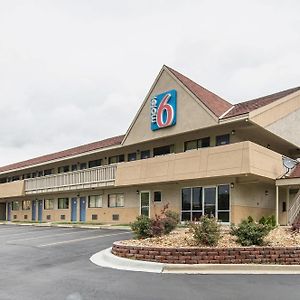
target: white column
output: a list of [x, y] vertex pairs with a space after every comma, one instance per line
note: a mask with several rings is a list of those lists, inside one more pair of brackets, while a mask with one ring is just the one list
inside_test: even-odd
[[287, 225], [289, 225], [289, 214], [290, 200], [290, 196], [289, 192], [290, 188], [288, 187], [286, 191], [287, 192], [286, 195], [286, 211], [287, 221]]
[[275, 214], [276, 220], [276, 225], [279, 225], [279, 188], [280, 187], [276, 186], [276, 216]]

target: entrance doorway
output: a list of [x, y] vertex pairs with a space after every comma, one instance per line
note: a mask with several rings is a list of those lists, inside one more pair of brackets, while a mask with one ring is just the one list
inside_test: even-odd
[[36, 221], [36, 202], [34, 199], [32, 202], [32, 221]]
[[71, 220], [72, 222], [76, 222], [77, 220], [77, 198], [72, 198], [71, 201]]
[[42, 222], [43, 205], [43, 200], [38, 200], [38, 221], [41, 222]]
[[80, 200], [80, 220], [81, 222], [85, 222], [86, 220], [86, 197], [81, 197]]
[[145, 216], [150, 217], [150, 192], [148, 191], [142, 191], [144, 192], [140, 192], [140, 214]]

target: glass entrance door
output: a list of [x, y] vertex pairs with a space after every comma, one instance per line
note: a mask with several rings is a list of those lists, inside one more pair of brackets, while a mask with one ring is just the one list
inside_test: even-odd
[[216, 187], [205, 187], [204, 190], [203, 200], [204, 202], [204, 215], [206, 215], [210, 217], [216, 217]]
[[144, 192], [141, 192], [140, 195], [140, 214], [143, 215], [150, 217], [150, 192], [148, 191]]

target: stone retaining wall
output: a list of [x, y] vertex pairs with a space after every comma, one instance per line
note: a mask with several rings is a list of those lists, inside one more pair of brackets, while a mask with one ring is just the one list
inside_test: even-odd
[[300, 247], [289, 247], [285, 248], [277, 247], [252, 247], [230, 248], [161, 248], [153, 247], [131, 246], [124, 245], [120, 242], [114, 242], [112, 249], [112, 253], [117, 256], [126, 258], [164, 263], [179, 264], [241, 264], [245, 263], [266, 264], [296, 265], [300, 265]]

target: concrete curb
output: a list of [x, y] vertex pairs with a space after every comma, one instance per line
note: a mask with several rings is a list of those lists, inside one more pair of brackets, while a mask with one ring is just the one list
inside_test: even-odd
[[23, 223], [5, 222], [0, 222], [0, 225], [6, 225], [23, 226], [27, 226], [46, 227], [51, 227], [70, 228], [76, 228], [95, 229], [106, 229], [125, 230], [131, 230], [129, 226], [108, 225], [98, 225], [86, 224], [88, 225], [82, 224], [65, 224], [45, 223]]
[[145, 261], [141, 261], [118, 257], [111, 253], [111, 248], [108, 248], [93, 255], [90, 259], [91, 262], [99, 266], [121, 270], [145, 272], [160, 273], [185, 274], [237, 274], [254, 274], [258, 275], [269, 274], [274, 274], [282, 275], [287, 274], [292, 275], [300, 274], [300, 265], [272, 265], [250, 264], [174, 264], [158, 263]]

